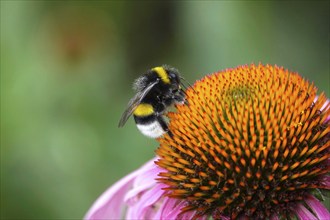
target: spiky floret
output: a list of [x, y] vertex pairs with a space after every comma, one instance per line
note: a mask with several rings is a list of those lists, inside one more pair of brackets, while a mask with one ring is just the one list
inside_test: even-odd
[[178, 112], [168, 114], [170, 121], [169, 128], [173, 134], [172, 139], [168, 134], [159, 139], [160, 145], [156, 152], [160, 158], [156, 163], [167, 171], [159, 173], [159, 181], [168, 185], [165, 189], [170, 197], [187, 200], [187, 206], [181, 211], [197, 210], [196, 217], [204, 215], [211, 215], [215, 218], [227, 216], [233, 219], [240, 217], [266, 218], [274, 215], [288, 217], [292, 215], [296, 204], [302, 201], [314, 189], [330, 189], [329, 185], [323, 181], [330, 169], [330, 105], [324, 94], [317, 95], [317, 88], [297, 74], [276, 66], [264, 65], [259, 64], [235, 68], [212, 74], [195, 83], [193, 87], [187, 90], [187, 100], [189, 105], [177, 106]]

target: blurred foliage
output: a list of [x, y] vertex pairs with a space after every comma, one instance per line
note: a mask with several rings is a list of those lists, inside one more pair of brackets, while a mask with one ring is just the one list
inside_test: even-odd
[[119, 118], [133, 92], [130, 87], [134, 79], [148, 68], [162, 64], [170, 64], [178, 68], [188, 81], [192, 82], [211, 72], [240, 65], [260, 62], [280, 65], [299, 73], [313, 82], [330, 97], [329, 54], [329, 1], [294, 2], [260, 1], [214, 1], [210, 2], [170, 1], [163, 2], [137, 1], [2, 1], [1, 2], [1, 199], [1, 219], [29, 219], [78, 219], [82, 217], [95, 199], [109, 186], [121, 177], [137, 168], [154, 155], [157, 142], [141, 135], [131, 119], [123, 129], [116, 128]]

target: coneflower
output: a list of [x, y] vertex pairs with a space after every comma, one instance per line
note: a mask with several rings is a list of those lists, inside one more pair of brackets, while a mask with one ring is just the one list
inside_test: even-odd
[[167, 114], [170, 120], [169, 128], [173, 136], [165, 135], [159, 139], [160, 145], [156, 152], [158, 156], [155, 160], [156, 165], [151, 162], [114, 185], [97, 201], [85, 217], [87, 219], [131, 218], [138, 219], [207, 219], [211, 217], [215, 219], [272, 219], [291, 218], [295, 216], [299, 219], [330, 219], [329, 212], [315, 195], [321, 195], [323, 190], [330, 190], [330, 178], [328, 174], [330, 169], [330, 104], [324, 94], [317, 94], [317, 88], [297, 74], [276, 66], [265, 66], [260, 64], [229, 69], [206, 76], [186, 91], [189, 105], [179, 105], [176, 112]]

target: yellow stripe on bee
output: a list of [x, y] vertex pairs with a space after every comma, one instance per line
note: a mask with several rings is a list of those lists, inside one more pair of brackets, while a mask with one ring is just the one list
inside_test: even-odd
[[154, 110], [152, 106], [153, 105], [147, 104], [141, 103], [143, 104], [139, 104], [136, 108], [133, 113], [136, 116], [148, 116], [154, 113]]
[[170, 80], [167, 73], [163, 67], [156, 67], [151, 70], [155, 71], [164, 83], [169, 84], [170, 82]]

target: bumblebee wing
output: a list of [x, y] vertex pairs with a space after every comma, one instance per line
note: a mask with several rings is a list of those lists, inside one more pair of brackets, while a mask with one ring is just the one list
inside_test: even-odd
[[124, 125], [128, 119], [133, 113], [136, 108], [140, 103], [141, 101], [148, 93], [159, 81], [157, 80], [149, 85], [143, 90], [142, 91], [137, 93], [129, 102], [127, 107], [125, 111], [122, 115], [118, 125], [118, 127], [120, 127], [124, 126]]
[[118, 127], [120, 127], [124, 126], [124, 125], [130, 116], [131, 116], [135, 109], [138, 105], [141, 99], [140, 98], [141, 93], [138, 93], [130, 100], [126, 109], [122, 115], [118, 125]]

